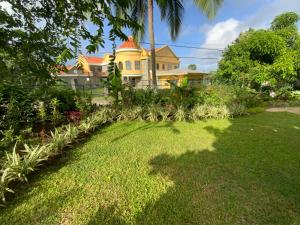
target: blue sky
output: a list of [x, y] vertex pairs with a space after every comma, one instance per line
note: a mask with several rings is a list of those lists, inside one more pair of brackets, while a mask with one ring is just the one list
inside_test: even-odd
[[[222, 6], [219, 10], [216, 17], [212, 20], [208, 20], [194, 4], [192, 0], [184, 0], [185, 13], [183, 18], [181, 31], [178, 39], [174, 42], [171, 41], [167, 24], [160, 20], [160, 15], [156, 5], [154, 12], [154, 26], [156, 43], [183, 45], [205, 48], [211, 48], [224, 49], [229, 44], [236, 39], [240, 32], [246, 31], [251, 27], [255, 29], [264, 28], [268, 27], [275, 16], [283, 12], [290, 11], [294, 11], [300, 13], [300, 0], [225, 0]], [[222, 51], [212, 50], [205, 50], [171, 47], [176, 54], [180, 57], [196, 57], [197, 59], [187, 59], [181, 58], [181, 67], [185, 68], [192, 63], [196, 64], [198, 69], [204, 71], [216, 70], [218, 60], [221, 56]], [[103, 53], [111, 51], [111, 43], [106, 43], [105, 48], [94, 54], [96, 56], [103, 56]], [[108, 36], [109, 27], [106, 26], [104, 36]], [[83, 53], [85, 53], [84, 49], [87, 43], [83, 41], [82, 44]], [[148, 38], [146, 34], [144, 42], [148, 42]], [[92, 25], [88, 25], [91, 30], [95, 29]], [[198, 59], [199, 58], [218, 58], [216, 59]], [[143, 45], [144, 48], [149, 48], [149, 45]], [[5, 8], [10, 9], [2, 2]], [[162, 46], [157, 44], [157, 47]], [[127, 32], [128, 36], [131, 34]]]
[[[208, 20], [199, 9], [195, 7], [192, 0], [186, 0], [184, 5], [186, 10], [183, 18], [181, 31], [177, 40], [173, 43], [170, 37], [168, 27], [165, 22], [160, 20], [160, 15], [157, 7], [155, 7], [154, 16], [155, 35], [156, 43], [161, 43], [211, 48], [223, 49], [229, 44], [236, 39], [240, 32], [247, 30], [251, 27], [256, 29], [268, 27], [275, 16], [286, 11], [294, 11], [300, 13], [300, 0], [225, 0], [216, 17], [212, 20]], [[222, 52], [218, 51], [172, 47], [173, 51], [180, 57], [214, 58], [218, 59], [181, 59], [181, 67], [185, 68], [192, 63], [196, 64], [199, 70], [210, 71], [215, 69]], [[100, 56], [101, 52], [110, 51], [111, 47], [108, 42], [105, 49], [94, 55]], [[148, 42], [147, 34], [144, 42]], [[143, 44], [144, 47], [149, 48], [149, 45]], [[107, 33], [108, 28], [105, 29]]]

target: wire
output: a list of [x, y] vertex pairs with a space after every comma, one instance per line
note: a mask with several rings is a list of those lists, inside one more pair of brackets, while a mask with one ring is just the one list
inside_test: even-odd
[[[216, 48], [200, 47], [188, 45], [181, 45], [166, 43], [155, 43], [155, 45], [163, 46], [166, 45], [179, 48], [197, 49], [204, 50], [221, 51], [224, 51], [224, 49], [220, 48]], [[139, 44], [146, 44], [150, 45], [150, 43], [148, 42], [140, 41]], [[107, 38], [102, 38], [108, 40], [110, 39]], [[121, 43], [123, 42], [121, 41], [117, 41]], [[183, 43], [185, 42], [180, 42]], [[179, 41], [178, 43], [180, 43]], [[194, 44], [196, 44], [195, 42]]]
[[[185, 48], [194, 49], [207, 50], [220, 51], [224, 51], [224, 49], [213, 48], [199, 47], [194, 46], [180, 45], [173, 44], [159, 43], [155, 43], [155, 45], [167, 45], [172, 47]], [[140, 42], [139, 43], [145, 44], [149, 44], [151, 43], [145, 42]]]

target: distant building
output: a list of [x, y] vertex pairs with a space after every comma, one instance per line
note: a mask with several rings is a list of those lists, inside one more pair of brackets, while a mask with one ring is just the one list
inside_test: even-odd
[[[148, 86], [151, 81], [152, 74], [151, 67], [151, 51], [141, 47], [134, 41], [132, 37], [129, 37], [127, 41], [123, 42], [116, 50], [116, 57], [115, 61], [121, 72], [123, 82], [130, 84], [134, 87], [139, 88], [144, 88]], [[207, 79], [207, 74], [196, 70], [190, 70], [180, 69], [180, 60], [171, 49], [168, 45], [156, 49], [156, 69], [158, 88], [170, 88], [170, 82], [176, 83], [180, 83], [184, 77], [188, 77], [190, 83], [205, 83]], [[97, 57], [92, 57], [80, 55], [78, 59], [78, 65], [81, 65], [80, 70], [76, 66], [68, 66], [68, 71], [59, 73], [58, 77], [69, 83], [72, 87], [89, 86], [93, 87], [99, 85], [101, 79], [107, 79], [108, 73], [109, 55], [105, 55], [103, 58]]]

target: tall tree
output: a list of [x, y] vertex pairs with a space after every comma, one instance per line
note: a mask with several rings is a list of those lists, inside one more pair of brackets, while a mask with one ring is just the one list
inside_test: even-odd
[[[104, 45], [103, 29], [107, 20], [110, 23], [112, 36], [117, 36], [122, 39], [126, 39], [126, 35], [122, 31], [123, 27], [138, 28], [137, 23], [128, 16], [125, 11], [129, 5], [127, 1], [119, 0], [71, 0], [67, 1], [57, 0], [37, 0], [33, 1], [23, 0], [6, 0], [5, 3], [0, 5], [0, 75], [0, 83], [4, 80], [15, 79], [18, 83], [26, 81], [31, 84], [40, 83], [44, 83], [51, 78], [51, 74], [61, 68], [66, 60], [76, 56], [78, 48], [82, 39], [88, 40], [90, 44], [86, 47], [88, 52], [95, 52], [99, 47]], [[112, 6], [118, 7], [124, 11], [124, 17], [120, 18], [115, 15]], [[97, 28], [93, 31], [88, 28], [90, 23], [94, 24]], [[9, 6], [9, 10], [3, 7], [4, 5]]]
[[[153, 22], [153, 8], [154, 0], [131, 0], [131, 12], [132, 18], [136, 21], [142, 26], [144, 26], [146, 20], [148, 19], [148, 31], [150, 43], [151, 57], [151, 64], [152, 78], [153, 86], [156, 87], [157, 86], [156, 73], [155, 50], [155, 37]], [[171, 36], [172, 40], [176, 40], [180, 31], [184, 9], [183, 0], [155, 0], [155, 1], [159, 8], [162, 20], [166, 20], [169, 26]], [[220, 6], [224, 0], [194, 0], [195, 5], [209, 18], [213, 18], [216, 14], [217, 10]], [[143, 38], [145, 33], [145, 27], [144, 27], [134, 34], [139, 39]]]

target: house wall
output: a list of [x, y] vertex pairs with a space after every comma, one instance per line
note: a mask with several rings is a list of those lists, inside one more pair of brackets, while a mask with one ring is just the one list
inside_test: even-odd
[[[156, 64], [159, 64], [159, 69], [157, 69], [158, 71], [162, 70], [166, 70], [175, 69], [179, 67], [180, 62], [179, 60], [169, 48], [170, 47], [164, 47], [156, 52]], [[170, 65], [170, 67], [167, 66]], [[164, 64], [164, 69], [163, 67]]]
[[[116, 62], [118, 66], [120, 61], [121, 62], [123, 63], [123, 70], [121, 70], [121, 72], [123, 76], [130, 75], [141, 75], [143, 72], [141, 58], [141, 51], [139, 50], [131, 50], [127, 51], [117, 51], [116, 54]], [[126, 61], [130, 61], [131, 63], [131, 70], [127, 70], [126, 67]], [[140, 63], [140, 69], [136, 69], [135, 66], [135, 61], [139, 61]]]
[[203, 82], [204, 75], [199, 73], [200, 74], [194, 74], [178, 75], [174, 75], [158, 76], [158, 84], [159, 88], [166, 89], [170, 88], [171, 85], [170, 84], [168, 81], [172, 81], [176, 83], [176, 84], [180, 84], [185, 77], [188, 77], [188, 80], [193, 82], [199, 84]]

